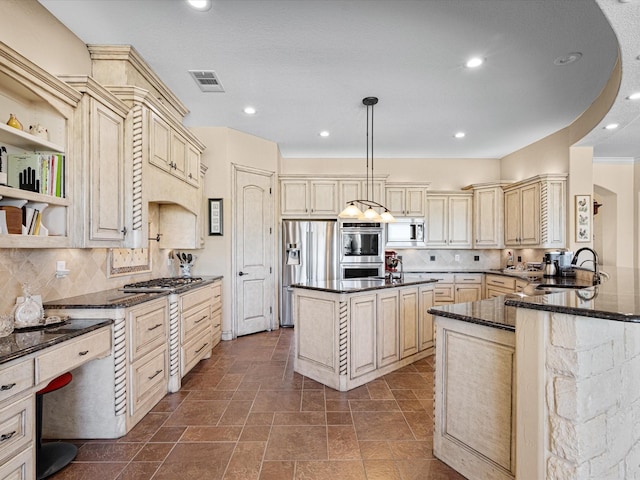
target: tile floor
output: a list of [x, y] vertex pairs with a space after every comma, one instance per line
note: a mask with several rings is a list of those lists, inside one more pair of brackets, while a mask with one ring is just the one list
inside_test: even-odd
[[78, 440], [79, 452], [74, 462], [50, 479], [57, 480], [283, 480], [304, 479], [357, 480], [456, 480], [464, 478], [432, 456], [433, 407], [433, 357], [421, 360], [398, 371], [346, 393], [338, 392], [293, 372], [293, 329], [280, 329], [220, 343], [210, 359], [201, 362], [185, 377], [181, 391], [166, 396], [128, 435], [116, 440]]

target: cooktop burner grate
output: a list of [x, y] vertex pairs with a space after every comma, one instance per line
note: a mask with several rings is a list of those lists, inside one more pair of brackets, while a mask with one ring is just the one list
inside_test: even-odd
[[124, 285], [122, 290], [126, 292], [146, 292], [171, 291], [181, 287], [201, 282], [204, 280], [200, 277], [166, 277], [164, 278], [159, 278], [146, 281], [138, 282]]

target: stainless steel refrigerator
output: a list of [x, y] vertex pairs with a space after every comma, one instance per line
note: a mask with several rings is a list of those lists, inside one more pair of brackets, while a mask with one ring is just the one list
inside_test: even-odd
[[338, 222], [334, 220], [282, 220], [281, 246], [281, 257], [282, 261], [281, 270], [280, 321], [280, 326], [293, 326], [292, 305], [293, 298], [291, 284], [337, 279], [339, 274], [339, 229]]

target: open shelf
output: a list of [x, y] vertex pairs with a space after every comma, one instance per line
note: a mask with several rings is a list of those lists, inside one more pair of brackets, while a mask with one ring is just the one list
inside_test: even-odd
[[41, 150], [45, 151], [64, 152], [64, 147], [49, 141], [43, 138], [35, 136], [18, 129], [9, 126], [5, 124], [0, 123], [0, 144], [9, 144], [19, 148], [23, 148], [30, 151]]
[[64, 198], [46, 195], [16, 188], [5, 186], [0, 186], [0, 198], [9, 198], [22, 199], [31, 202], [46, 203], [50, 205], [69, 206], [70, 202], [68, 198]]

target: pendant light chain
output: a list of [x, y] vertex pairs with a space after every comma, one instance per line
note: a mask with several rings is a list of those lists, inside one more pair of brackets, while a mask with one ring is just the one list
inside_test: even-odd
[[366, 104], [366, 123], [367, 121], [366, 128], [366, 173], [365, 194], [365, 199], [369, 201], [369, 113], [370, 105]]

